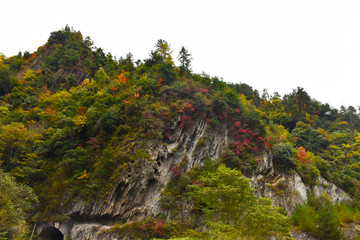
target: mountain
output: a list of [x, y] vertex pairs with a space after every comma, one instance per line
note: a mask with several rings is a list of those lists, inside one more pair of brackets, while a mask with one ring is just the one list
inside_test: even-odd
[[[64, 236], [75, 239], [145, 239], [159, 238], [218, 239], [261, 239], [272, 236], [291, 238], [290, 227], [309, 232], [322, 239], [338, 239], [342, 236], [355, 236], [351, 229], [340, 227], [356, 224], [360, 219], [360, 210], [357, 204], [359, 196], [360, 116], [354, 107], [336, 109], [312, 99], [302, 87], [282, 97], [276, 93], [269, 95], [266, 91], [261, 95], [246, 83], [232, 84], [204, 74], [191, 73], [191, 53], [184, 46], [179, 53], [180, 66], [174, 66], [170, 44], [164, 40], [159, 39], [148, 59], [135, 61], [130, 53], [118, 60], [94, 46], [91, 39], [67, 26], [50, 34], [48, 42], [33, 53], [19, 53], [16, 57], [0, 57], [0, 161], [5, 188], [1, 189], [3, 205], [0, 216], [0, 237], [19, 239], [30, 235], [34, 225], [39, 239], [60, 239]], [[13, 193], [4, 189], [20, 189]]]

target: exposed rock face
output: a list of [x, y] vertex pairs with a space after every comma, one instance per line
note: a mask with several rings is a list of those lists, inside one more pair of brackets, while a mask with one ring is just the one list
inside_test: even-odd
[[255, 189], [255, 191], [258, 196], [270, 198], [274, 201], [274, 205], [285, 207], [288, 213], [292, 213], [296, 205], [302, 203], [308, 199], [310, 193], [312, 193], [316, 196], [320, 196], [327, 193], [333, 202], [351, 201], [351, 197], [338, 187], [320, 176], [319, 179], [319, 184], [312, 189], [302, 181], [301, 176], [296, 171], [292, 170], [286, 173], [276, 171], [273, 166], [272, 156], [270, 152], [263, 155], [262, 159], [259, 160], [258, 165], [251, 178], [251, 184]]
[[[106, 202], [99, 203], [95, 202], [89, 204], [82, 201], [78, 201], [73, 204], [68, 211], [73, 223], [70, 232], [72, 237], [76, 239], [97, 239], [96, 234], [91, 237], [88, 236], [89, 232], [93, 232], [93, 229], [102, 229], [112, 225], [118, 222], [125, 222], [133, 220], [137, 218], [144, 218], [156, 216], [160, 213], [159, 199], [162, 191], [172, 176], [172, 167], [183, 162], [188, 170], [197, 165], [201, 165], [207, 156], [215, 160], [225, 148], [227, 144], [227, 131], [225, 128], [220, 131], [212, 129], [205, 120], [195, 121], [192, 129], [182, 129], [179, 127], [180, 121], [177, 121], [170, 129], [171, 137], [164, 142], [160, 140], [155, 141], [151, 140], [148, 144], [148, 151], [153, 161], [145, 161], [141, 163], [141, 167], [131, 167], [113, 188]], [[104, 239], [103, 235], [100, 239]]]
[[304, 232], [294, 232], [296, 233], [292, 233], [292, 237], [297, 240], [315, 240], [319, 238], [317, 238], [310, 233]]
[[[181, 163], [188, 170], [197, 165], [202, 165], [207, 156], [215, 160], [225, 148], [228, 140], [228, 134], [226, 128], [215, 130], [209, 126], [207, 122], [202, 120], [196, 121], [191, 129], [180, 129], [180, 118], [169, 129], [171, 138], [163, 140], [149, 140], [147, 151], [150, 155], [152, 161], [144, 161], [137, 167], [133, 166], [127, 170], [111, 191], [106, 202], [97, 202], [87, 203], [80, 201], [73, 203], [67, 212], [71, 219], [68, 223], [51, 223], [52, 226], [57, 225], [64, 235], [76, 239], [117, 239], [110, 235], [97, 235], [102, 231], [119, 222], [127, 222], [139, 218], [156, 217], [161, 211], [159, 204], [161, 193], [172, 176], [172, 167]], [[251, 178], [251, 183], [257, 195], [273, 199], [275, 205], [284, 206], [290, 214], [297, 204], [307, 200], [311, 188], [303, 183], [300, 175], [294, 171], [283, 173], [274, 170], [271, 153], [267, 153], [259, 160], [258, 165]], [[312, 190], [316, 196], [327, 192], [334, 201], [351, 200], [347, 194], [333, 184], [320, 177], [319, 184]]]

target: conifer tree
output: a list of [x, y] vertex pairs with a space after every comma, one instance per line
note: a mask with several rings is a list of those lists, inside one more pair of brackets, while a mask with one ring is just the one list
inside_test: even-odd
[[191, 55], [187, 49], [186, 49], [183, 45], [180, 50], [178, 59], [179, 59], [181, 65], [180, 66], [180, 75], [182, 75], [186, 72], [190, 72], [191, 70], [191, 66], [190, 68], [191, 62]]
[[171, 65], [175, 65], [174, 64], [171, 54], [172, 54], [172, 51], [170, 47], [170, 44], [166, 41], [162, 39], [159, 39], [156, 45], [156, 53], [161, 56], [162, 60], [166, 63]]

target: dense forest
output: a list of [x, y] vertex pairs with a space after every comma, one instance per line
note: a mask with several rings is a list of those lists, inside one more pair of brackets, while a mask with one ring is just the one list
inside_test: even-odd
[[[221, 78], [191, 72], [191, 53], [183, 46], [175, 55], [169, 43], [160, 38], [147, 59], [135, 61], [131, 53], [118, 59], [95, 46], [89, 37], [84, 38], [80, 32], [67, 26], [59, 31], [52, 32], [47, 42], [34, 53], [25, 52], [11, 57], [0, 55], [0, 239], [29, 239], [34, 222], [62, 220], [68, 217], [59, 207], [77, 199], [98, 200], [106, 199], [113, 184], [121, 178], [125, 170], [153, 161], [147, 151], [149, 142], [159, 138], [165, 144], [172, 139], [172, 124], [184, 131], [190, 131], [196, 121], [203, 120], [213, 129], [221, 131], [227, 128], [229, 139], [226, 150], [216, 160], [204, 159], [204, 163], [189, 170], [182, 164], [172, 166], [172, 177], [164, 190], [160, 200], [162, 208], [171, 211], [171, 216], [142, 219], [124, 224], [119, 222], [111, 229], [134, 239], [170, 238], [199, 239], [262, 239], [266, 236], [276, 235], [280, 238], [291, 239], [290, 229], [309, 231], [321, 239], [340, 239], [342, 235], [341, 225], [360, 220], [360, 210], [358, 203], [360, 192], [360, 111], [352, 106], [337, 109], [313, 99], [303, 88], [298, 87], [288, 94], [281, 96], [277, 93], [270, 94], [265, 89], [262, 94], [245, 83], [226, 83]], [[332, 203], [328, 196], [313, 198], [303, 205], [299, 205], [291, 215], [279, 207], [272, 206], [270, 199], [255, 197], [248, 178], [257, 164], [258, 157], [267, 151], [272, 151], [275, 168], [279, 171], [299, 173], [304, 182], [313, 187], [317, 185], [320, 176], [340, 187], [355, 200], [351, 203]], [[192, 209], [187, 217], [180, 214], [183, 202], [191, 202]], [[207, 144], [208, 139], [204, 138], [197, 143], [197, 149]], [[173, 54], [178, 59], [179, 67], [174, 64]]]

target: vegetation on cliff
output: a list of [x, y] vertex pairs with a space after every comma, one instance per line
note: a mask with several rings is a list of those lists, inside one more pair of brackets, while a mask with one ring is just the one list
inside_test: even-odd
[[[351, 106], [339, 110], [313, 99], [300, 87], [282, 97], [275, 93], [271, 95], [264, 91], [262, 95], [245, 83], [227, 83], [216, 77], [191, 72], [191, 53], [184, 46], [180, 49], [178, 58], [181, 66], [175, 66], [170, 44], [160, 38], [148, 59], [135, 61], [131, 53], [118, 59], [94, 46], [90, 38], [66, 26], [64, 29], [51, 33], [48, 42], [33, 53], [25, 52], [8, 58], [0, 55], [0, 164], [8, 182], [28, 191], [30, 186], [41, 203], [35, 208], [37, 220], [63, 219], [67, 217], [57, 206], [63, 206], [75, 198], [104, 199], [126, 169], [132, 166], [141, 167], [142, 161], [151, 161], [146, 144], [149, 139], [158, 139], [165, 143], [173, 136], [169, 126], [178, 121], [177, 129], [190, 130], [196, 121], [205, 121], [214, 129], [228, 128], [230, 141], [227, 148], [217, 161], [212, 171], [193, 177], [180, 166], [174, 166], [174, 173], [178, 177], [170, 183], [194, 203], [194, 216], [208, 227], [202, 228], [195, 224], [185, 225], [190, 235], [191, 229], [199, 234], [219, 234], [219, 232], [254, 237], [288, 231], [286, 220], [280, 209], [270, 206], [268, 200], [255, 197], [242, 174], [248, 175], [256, 165], [258, 156], [269, 150], [273, 151], [275, 167], [280, 171], [297, 170], [305, 183], [316, 187], [319, 175], [339, 186], [356, 199], [360, 198], [360, 117], [357, 109]], [[30, 202], [35, 201], [35, 196], [19, 203], [8, 201], [5, 188], [1, 188], [0, 202], [7, 202], [0, 209], [1, 215], [8, 204], [18, 207], [21, 212], [20, 221], [24, 219]], [[173, 209], [178, 197], [170, 187], [164, 193], [164, 206]], [[239, 185], [219, 185], [217, 181], [225, 181], [233, 176]], [[260, 226], [257, 219], [271, 219], [273, 226]], [[10, 232], [17, 223], [11, 225], [0, 225], [0, 232]], [[238, 187], [244, 187], [248, 196], [238, 194]], [[161, 225], [159, 220], [152, 220], [151, 229]], [[253, 232], [260, 227], [265, 232]], [[175, 203], [166, 203], [166, 197]], [[198, 144], [206, 144], [205, 138]], [[222, 198], [228, 194], [230, 199]], [[164, 237], [156, 234], [152, 237]]]

